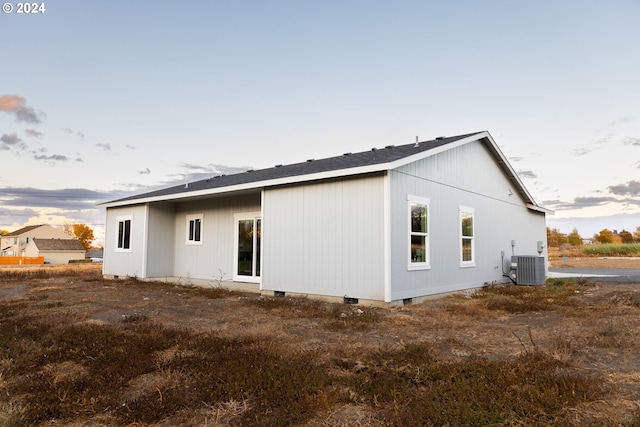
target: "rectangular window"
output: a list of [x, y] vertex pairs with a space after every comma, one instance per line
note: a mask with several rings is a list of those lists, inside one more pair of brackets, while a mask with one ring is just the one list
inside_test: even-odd
[[429, 199], [416, 196], [407, 195], [408, 207], [408, 269], [413, 270], [430, 269], [430, 262], [429, 221]]
[[474, 233], [474, 209], [468, 207], [460, 206], [460, 215], [461, 235], [460, 233], [461, 244], [460, 267], [471, 267], [475, 266], [475, 256]]
[[131, 239], [131, 225], [132, 219], [131, 215], [126, 217], [118, 217], [117, 219], [118, 231], [116, 247], [116, 251], [131, 251], [131, 244], [130, 246]]
[[186, 244], [190, 244], [195, 245], [202, 244], [202, 232], [203, 214], [198, 214], [194, 215], [186, 215]]

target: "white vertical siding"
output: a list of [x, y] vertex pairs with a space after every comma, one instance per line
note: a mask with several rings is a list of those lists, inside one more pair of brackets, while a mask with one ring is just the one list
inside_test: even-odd
[[[226, 280], [230, 280], [233, 274], [235, 229], [234, 218], [234, 213], [260, 211], [260, 193], [232, 197], [221, 197], [177, 204], [172, 228], [174, 247], [173, 275], [177, 277], [211, 280], [218, 277], [221, 271]], [[202, 240], [200, 245], [186, 245], [186, 216], [192, 214], [203, 214], [202, 229]]]
[[[536, 241], [546, 240], [545, 215], [528, 210], [510, 182], [501, 170], [488, 150], [479, 142], [474, 142], [401, 167], [391, 172], [391, 262], [392, 300], [396, 300], [464, 289], [481, 285], [486, 282], [502, 281], [501, 251], [505, 251], [505, 258], [510, 261], [511, 249], [511, 240], [516, 240], [516, 254], [536, 254]], [[408, 241], [406, 200], [407, 194], [430, 198], [430, 233], [431, 269], [424, 271], [408, 271], [406, 258]], [[460, 230], [459, 209], [461, 205], [474, 208], [474, 221], [475, 267], [460, 268]]]
[[175, 234], [173, 232], [175, 221], [175, 203], [156, 203], [149, 205], [148, 234], [147, 257], [146, 262], [147, 266], [146, 273], [146, 277], [165, 277], [173, 275], [173, 261], [175, 253]]
[[263, 227], [263, 290], [279, 290], [339, 297], [346, 296], [357, 298], [384, 300], [384, 219], [383, 210], [384, 194], [383, 177], [379, 175], [341, 180], [313, 183], [292, 187], [284, 187], [265, 190], [263, 210], [264, 214]]
[[263, 269], [262, 288], [270, 290], [287, 290], [291, 288], [300, 289], [304, 282], [304, 266], [305, 255], [303, 249], [305, 240], [304, 227], [308, 221], [303, 214], [304, 210], [304, 200], [305, 186], [265, 190], [263, 197], [263, 242], [262, 263]]
[[[146, 245], [145, 239], [147, 223], [147, 205], [136, 205], [118, 208], [108, 208], [106, 214], [103, 274], [108, 275], [144, 277], [143, 275], [145, 270], [144, 261], [145, 256], [143, 252]], [[128, 216], [132, 217], [131, 228], [130, 251], [126, 252], [120, 252], [116, 251], [116, 244], [118, 233], [117, 217]]]

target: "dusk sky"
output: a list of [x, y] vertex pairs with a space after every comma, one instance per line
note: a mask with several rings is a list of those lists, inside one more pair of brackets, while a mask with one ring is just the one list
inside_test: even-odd
[[44, 13], [19, 15], [14, 9], [0, 16], [0, 228], [11, 231], [29, 224], [85, 223], [95, 229], [98, 245], [103, 237], [104, 211], [96, 203], [219, 174], [265, 167], [407, 143], [486, 130], [490, 132], [538, 204], [555, 212], [546, 223], [567, 233], [575, 226], [585, 238], [604, 228], [633, 231], [640, 223], [640, 0], [547, 0], [525, 1], [492, 0], [414, 1], [339, 0], [139, 2], [103, 0], [63, 1], [45, 1]]

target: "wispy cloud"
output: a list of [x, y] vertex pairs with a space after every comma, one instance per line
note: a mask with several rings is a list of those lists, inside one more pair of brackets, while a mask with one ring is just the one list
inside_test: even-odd
[[594, 147], [583, 147], [585, 148], [580, 148], [573, 150], [571, 154], [575, 156], [583, 156], [588, 154], [596, 150], [598, 148]]
[[208, 164], [204, 165], [182, 162], [177, 165], [180, 167], [186, 169], [190, 171], [200, 171], [205, 172], [209, 174], [223, 174], [227, 175], [244, 172], [249, 169], [253, 168], [249, 166], [241, 166], [239, 167], [223, 165], [215, 164]]
[[111, 145], [108, 143], [96, 143], [95, 145], [100, 148], [104, 150], [105, 151], [111, 151]]
[[190, 163], [182, 162], [178, 164], [180, 165], [179, 166], [185, 169], [191, 170], [212, 171], [212, 167], [205, 165], [199, 165]]
[[36, 208], [55, 208], [65, 210], [73, 210], [96, 209], [95, 205], [98, 203], [123, 197], [129, 194], [121, 191], [103, 192], [96, 191], [79, 188], [73, 188], [54, 190], [47, 190], [28, 187], [17, 188], [15, 187], [0, 188], [0, 206], [10, 206]]
[[22, 141], [15, 133], [11, 133], [13, 134], [3, 134], [1, 138], [0, 136], [0, 141], [5, 144], [10, 145], [15, 145]]
[[523, 177], [521, 178], [535, 179], [538, 177], [533, 171], [527, 170], [528, 171], [519, 170], [521, 171], [517, 171], [518, 176]]
[[2, 95], [0, 98], [0, 111], [2, 111], [15, 116], [16, 121], [36, 124], [41, 122], [41, 119], [32, 107], [28, 106], [24, 97], [17, 95]]
[[79, 131], [69, 128], [64, 128], [64, 131], [69, 134], [72, 135], [74, 135], [78, 136], [83, 142], [85, 139], [85, 135], [83, 132]]
[[623, 143], [626, 145], [639, 146], [640, 148], [640, 138], [636, 138], [628, 137], [623, 139]]
[[33, 129], [25, 129], [25, 134], [30, 137], [38, 138], [38, 139], [42, 137], [44, 134]]
[[137, 172], [140, 174], [150, 174], [151, 172], [149, 168], [145, 168], [144, 170]]
[[623, 117], [619, 118], [610, 123], [609, 126], [616, 126], [633, 122], [638, 119], [635, 117]]
[[607, 187], [610, 193], [622, 196], [640, 196], [640, 181], [633, 180], [626, 183]]
[[68, 159], [66, 156], [62, 155], [53, 154], [53, 155], [46, 156], [48, 155], [35, 155], [34, 158], [35, 160], [56, 161], [68, 161]]
[[541, 203], [542, 206], [549, 207], [554, 210], [560, 211], [561, 210], [573, 210], [605, 205], [611, 203], [619, 203], [620, 201], [614, 197], [577, 197], [570, 201], [548, 200]]
[[592, 153], [592, 152], [606, 148], [610, 148], [612, 144], [618, 144], [621, 142], [625, 145], [629, 145], [640, 146], [640, 138], [636, 138], [630, 137], [622, 138], [616, 135], [612, 134], [608, 134], [604, 136], [599, 138], [594, 142], [590, 144], [580, 148], [575, 149], [570, 153], [575, 156], [583, 156]]
[[26, 224], [30, 218], [39, 216], [39, 212], [33, 209], [28, 208], [20, 209], [11, 209], [0, 206], [0, 224]]
[[127, 144], [124, 146], [128, 149], [132, 150], [136, 150], [137, 148], [137, 147]]
[[27, 150], [28, 146], [14, 133], [10, 134], [3, 134], [0, 138], [0, 150], [4, 151], [13, 150], [16, 152]]

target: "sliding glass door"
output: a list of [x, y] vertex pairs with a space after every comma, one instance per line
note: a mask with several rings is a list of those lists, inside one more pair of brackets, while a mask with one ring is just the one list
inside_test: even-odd
[[252, 215], [250, 216], [236, 216], [235, 227], [235, 263], [234, 280], [256, 282], [260, 281], [260, 268], [261, 228], [261, 217]]

